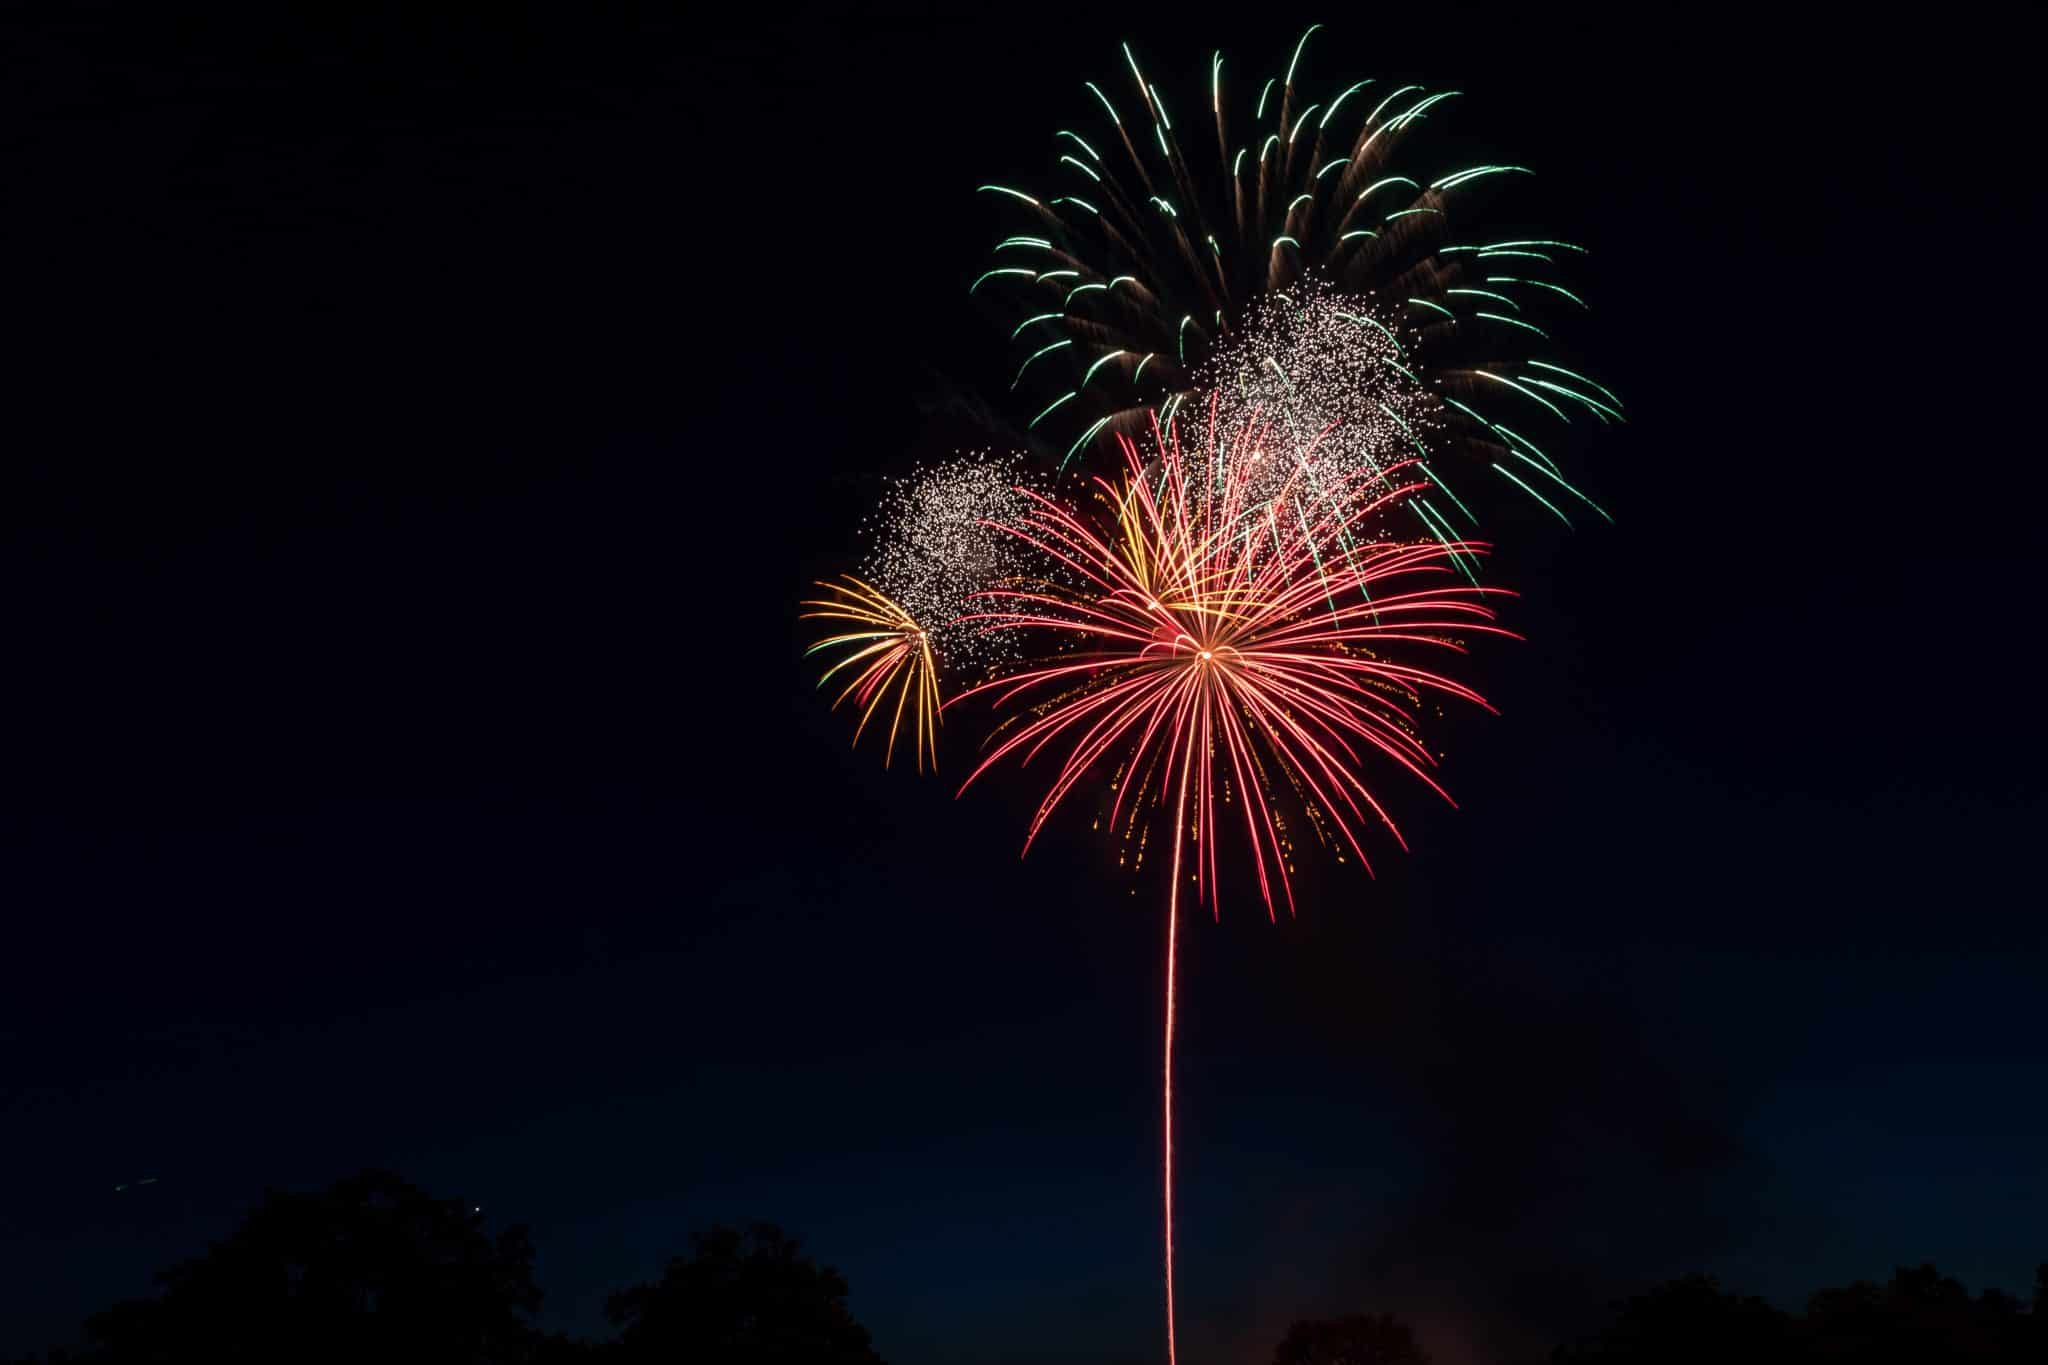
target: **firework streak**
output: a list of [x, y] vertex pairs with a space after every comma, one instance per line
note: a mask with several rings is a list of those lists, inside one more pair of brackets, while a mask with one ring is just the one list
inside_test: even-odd
[[906, 710], [911, 714], [917, 763], [921, 772], [928, 757], [936, 768], [936, 737], [939, 715], [936, 663], [926, 629], [881, 591], [850, 575], [843, 575], [838, 583], [818, 583], [831, 597], [802, 603], [812, 609], [801, 614], [800, 619], [824, 619], [853, 624], [862, 628], [833, 634], [813, 645], [807, 654], [836, 649], [849, 651], [821, 677], [819, 687], [849, 665], [864, 664], [833, 702], [834, 709], [851, 695], [862, 712], [853, 740], [856, 745], [869, 720], [892, 693], [895, 699], [884, 757], [886, 767], [891, 759]]

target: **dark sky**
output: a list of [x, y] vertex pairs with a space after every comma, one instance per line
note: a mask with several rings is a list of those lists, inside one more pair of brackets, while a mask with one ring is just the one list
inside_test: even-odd
[[1930, 1257], [1975, 1285], [2021, 1286], [2048, 1251], [2048, 940], [2038, 911], [2045, 741], [2037, 678], [2041, 210], [2016, 16], [1956, 7], [1807, 28], [1783, 6], [1656, 19], [1422, 9], [1147, 15], [1007, 6], [998, 18], [822, 16], [707, 29], [681, 7], [269, 8], [197, 18], [55, 5], [8, 20], [0, 545], [8, 727], [0, 755], [0, 1350], [40, 1348], [230, 1226], [266, 1186], [311, 1187], [375, 1163], [534, 1227], [551, 1324], [595, 1331], [606, 1291], [648, 1275], [710, 1220], [778, 1219], [851, 1277], [854, 1308], [896, 1364], [1155, 1361], [1160, 914], [1076, 821], [1019, 864], [1024, 788], [970, 793], [880, 767], [813, 693], [794, 606], [811, 578], [849, 565], [881, 479], [953, 440], [952, 399], [1003, 399], [1002, 351], [964, 295], [1004, 219], [975, 183], [1036, 173], [1129, 37], [1167, 90], [1201, 80], [1212, 45], [1263, 71], [1321, 18], [1304, 83], [1404, 75], [1468, 91], [1454, 124], [1468, 146], [1538, 170], [1514, 211], [1591, 246], [1581, 346], [1633, 416], [1574, 458], [1619, 525], [1565, 534], [1516, 520], [1498, 567], [1528, 643], [1485, 650], [1474, 670], [1503, 713], [1450, 727], [1452, 811], [1400, 793], [1414, 854], [1312, 878], [1299, 921], [1274, 926], [1248, 901], [1185, 933], [1181, 1224], [1184, 1356], [1257, 1360], [1293, 1316], [1381, 1307], [1416, 1317], [1449, 1362], [1550, 1343], [1615, 1294], [1693, 1268], [1779, 1298]]

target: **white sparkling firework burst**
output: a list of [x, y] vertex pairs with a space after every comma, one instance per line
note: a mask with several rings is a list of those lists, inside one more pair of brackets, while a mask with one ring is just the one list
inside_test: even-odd
[[[1288, 484], [1312, 499], [1332, 489], [1370, 489], [1381, 472], [1405, 461], [1418, 461], [1421, 476], [1439, 490], [1429, 444], [1441, 435], [1440, 405], [1406, 367], [1398, 316], [1376, 309], [1372, 299], [1342, 294], [1317, 281], [1309, 279], [1256, 301], [1235, 339], [1218, 350], [1197, 375], [1197, 400], [1180, 408], [1185, 420], [1207, 422], [1207, 395], [1215, 394], [1217, 431], [1259, 433], [1242, 456], [1259, 464], [1249, 491], [1269, 497]], [[1414, 514], [1426, 523], [1439, 509], [1425, 496]]]
[[989, 635], [960, 619], [976, 609], [970, 595], [990, 589], [1019, 571], [1021, 550], [1016, 539], [992, 528], [990, 523], [1015, 523], [1027, 501], [1016, 489], [1029, 483], [1022, 454], [965, 453], [892, 482], [870, 524], [875, 542], [864, 564], [864, 574], [926, 629], [942, 668], [957, 669], [989, 662], [1012, 648], [1006, 637]]

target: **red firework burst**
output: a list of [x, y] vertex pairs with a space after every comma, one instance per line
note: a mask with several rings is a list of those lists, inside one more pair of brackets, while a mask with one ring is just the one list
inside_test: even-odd
[[1155, 458], [1123, 438], [1126, 469], [1119, 481], [1093, 480], [1094, 509], [1027, 492], [1030, 511], [1003, 529], [1047, 558], [1045, 581], [1003, 585], [978, 594], [987, 608], [970, 618], [989, 631], [1034, 632], [1046, 646], [1028, 662], [953, 699], [989, 692], [1011, 719], [961, 789], [1011, 756], [1027, 763], [1051, 747], [1065, 750], [1030, 827], [1026, 850], [1057, 807], [1094, 773], [1112, 773], [1111, 826], [1132, 830], [1147, 810], [1160, 812], [1171, 828], [1174, 896], [1179, 896], [1184, 848], [1191, 848], [1197, 899], [1214, 902], [1222, 828], [1238, 824], [1269, 915], [1280, 898], [1291, 908], [1295, 812], [1334, 851], [1366, 861], [1360, 829], [1377, 822], [1402, 843], [1397, 826], [1364, 777], [1373, 759], [1389, 761], [1443, 795], [1418, 728], [1425, 694], [1446, 694], [1487, 706], [1472, 688], [1402, 659], [1420, 651], [1462, 651], [1461, 635], [1504, 634], [1483, 599], [1502, 591], [1459, 580], [1464, 559], [1484, 550], [1475, 543], [1397, 540], [1385, 531], [1389, 510], [1428, 485], [1411, 459], [1372, 469], [1323, 470], [1316, 456], [1326, 432], [1297, 449], [1256, 413], [1235, 432], [1218, 433], [1213, 401], [1206, 440], [1192, 458], [1182, 450], [1178, 422], [1154, 428]]

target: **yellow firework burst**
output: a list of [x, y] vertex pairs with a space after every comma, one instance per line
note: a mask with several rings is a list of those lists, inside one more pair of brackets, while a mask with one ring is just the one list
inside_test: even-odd
[[811, 646], [806, 655], [837, 649], [848, 651], [819, 679], [821, 688], [843, 669], [862, 664], [832, 703], [834, 708], [851, 696], [862, 713], [854, 738], [855, 746], [870, 721], [893, 693], [895, 699], [884, 756], [887, 767], [908, 712], [918, 770], [923, 772], [927, 759], [936, 771], [936, 735], [940, 712], [935, 659], [926, 629], [886, 594], [853, 575], [841, 575], [839, 581], [817, 583], [830, 597], [804, 601], [801, 618], [844, 622], [858, 628], [830, 635]]

